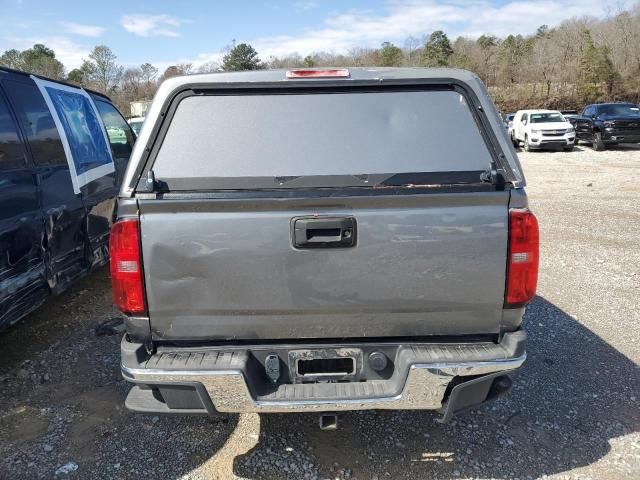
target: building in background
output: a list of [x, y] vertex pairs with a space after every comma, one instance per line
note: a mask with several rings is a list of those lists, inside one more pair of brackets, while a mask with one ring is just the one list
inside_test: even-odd
[[144, 100], [138, 101], [130, 102], [130, 117], [145, 117], [148, 110], [151, 104], [151, 100]]

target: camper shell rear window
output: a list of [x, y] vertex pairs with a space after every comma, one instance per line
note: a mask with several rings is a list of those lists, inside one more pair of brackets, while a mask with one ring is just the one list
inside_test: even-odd
[[456, 182], [479, 182], [479, 172], [488, 170], [492, 164], [491, 152], [464, 95], [455, 90], [431, 89], [412, 91], [385, 91], [292, 92], [235, 92], [220, 94], [213, 91], [185, 96], [179, 100], [156, 147], [152, 168], [155, 178], [171, 191], [401, 186], [429, 184], [434, 181], [442, 182], [443, 174], [448, 171]]

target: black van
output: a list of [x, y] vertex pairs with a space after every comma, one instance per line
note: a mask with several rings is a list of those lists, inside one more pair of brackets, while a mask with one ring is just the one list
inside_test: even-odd
[[43, 303], [49, 295], [60, 293], [74, 281], [108, 260], [108, 237], [113, 218], [115, 198], [136, 137], [126, 122], [107, 96], [68, 84], [0, 67], [0, 329], [6, 328]]

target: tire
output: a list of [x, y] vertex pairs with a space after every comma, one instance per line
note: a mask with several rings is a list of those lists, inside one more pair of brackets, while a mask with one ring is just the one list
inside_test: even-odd
[[606, 147], [602, 139], [602, 134], [599, 132], [595, 132], [593, 138], [593, 143], [592, 143], [594, 151], [604, 151]]
[[525, 133], [524, 145], [524, 149], [526, 152], [530, 152], [532, 151], [531, 147], [529, 143], [528, 137]]
[[520, 142], [516, 139], [514, 134], [512, 130], [510, 137], [511, 135], [511, 141], [515, 149], [518, 149], [520, 146]]

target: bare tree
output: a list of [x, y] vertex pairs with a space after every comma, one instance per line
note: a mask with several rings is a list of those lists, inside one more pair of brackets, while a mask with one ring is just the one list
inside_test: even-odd
[[154, 82], [157, 77], [158, 73], [158, 69], [150, 63], [143, 63], [140, 67], [142, 81], [148, 84]]
[[213, 60], [210, 61], [200, 65], [195, 69], [197, 73], [211, 73], [218, 72], [222, 71], [221, 63], [217, 61]]
[[305, 66], [304, 60], [302, 56], [298, 53], [294, 53], [287, 56], [278, 58], [279, 57], [270, 56], [268, 63], [269, 68], [275, 68], [273, 69], [284, 68], [292, 68], [301, 67]]
[[424, 42], [414, 36], [410, 36], [406, 38], [404, 44], [404, 48], [406, 57], [406, 61], [409, 66], [414, 66], [418, 64], [418, 52], [421, 46]]
[[93, 50], [89, 55], [89, 58], [83, 62], [81, 69], [85, 74], [85, 78], [90, 84], [100, 91], [107, 93], [111, 92], [118, 84], [123, 74], [124, 68], [116, 62], [117, 57], [110, 48], [104, 45], [95, 46]]

